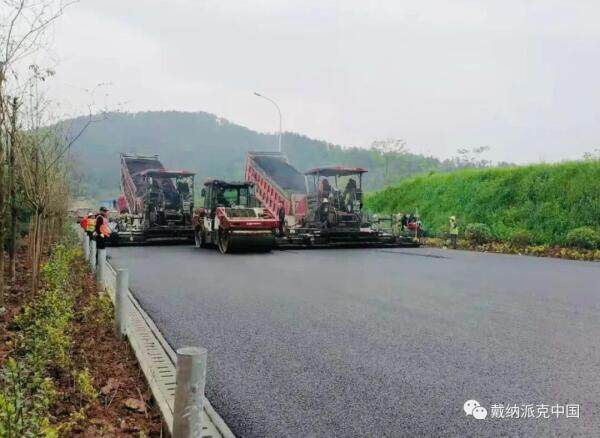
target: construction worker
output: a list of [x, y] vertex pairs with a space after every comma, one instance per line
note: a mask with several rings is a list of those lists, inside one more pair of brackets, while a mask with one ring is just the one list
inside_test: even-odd
[[280, 238], [281, 236], [282, 238], [284, 234], [285, 216], [285, 210], [284, 206], [282, 202], [280, 202], [278, 208], [279, 231]]
[[217, 188], [216, 199], [217, 206], [229, 207], [231, 206], [228, 200], [226, 199], [225, 194], [225, 188], [221, 187]]
[[372, 227], [374, 230], [378, 230], [379, 228], [379, 216], [376, 214], [374, 214], [371, 219], [371, 223]]
[[95, 224], [96, 222], [95, 217], [93, 213], [89, 213], [86, 222], [86, 227], [85, 229], [90, 241], [93, 239], [93, 235], [95, 228]]
[[415, 241], [417, 241], [421, 242], [421, 241], [423, 234], [423, 230], [422, 232], [423, 225], [419, 214], [415, 214]]
[[80, 225], [84, 232], [87, 232], [87, 225], [88, 215], [84, 215], [84, 216], [80, 222]]
[[354, 202], [357, 197], [357, 186], [356, 181], [352, 178], [350, 178], [345, 188], [343, 195], [345, 205], [348, 212], [353, 212]]
[[456, 217], [454, 216], [450, 216], [449, 219], [449, 227], [450, 241], [453, 249], [457, 249], [457, 244], [459, 229], [456, 221]]
[[395, 218], [393, 226], [393, 231], [395, 236], [400, 236], [404, 230], [404, 227], [403, 220], [406, 216], [402, 213], [396, 213]]
[[330, 211], [328, 198], [324, 198], [318, 210], [319, 220], [322, 224], [323, 225], [328, 225], [329, 211]]
[[329, 198], [332, 189], [330, 184], [327, 178], [325, 178], [320, 182], [319, 187], [319, 192], [322, 198], [327, 199]]
[[106, 242], [110, 236], [110, 231], [108, 219], [108, 209], [103, 206], [100, 209], [100, 214], [96, 217], [95, 224], [94, 236], [96, 241], [96, 249], [106, 249]]

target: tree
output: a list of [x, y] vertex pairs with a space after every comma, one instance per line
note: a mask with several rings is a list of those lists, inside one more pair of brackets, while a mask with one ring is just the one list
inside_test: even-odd
[[385, 140], [380, 140], [372, 142], [372, 148], [380, 154], [384, 161], [385, 166], [384, 169], [384, 176], [387, 181], [388, 177], [389, 165], [390, 158], [407, 152], [406, 147], [407, 144], [405, 140], [401, 139], [389, 139]]
[[[97, 118], [93, 117], [91, 111], [83, 124], [75, 131], [70, 125], [55, 123], [51, 103], [45, 99], [39, 87], [55, 74], [52, 70], [43, 70], [36, 66], [30, 66], [32, 74], [28, 82], [29, 88], [28, 98], [19, 113], [23, 122], [21, 129], [16, 128], [14, 136], [15, 152], [15, 167], [24, 200], [31, 213], [29, 228], [29, 255], [32, 266], [31, 286], [33, 291], [37, 291], [42, 251], [45, 241], [51, 241], [58, 235], [68, 208], [69, 198], [69, 160], [68, 153], [72, 145]], [[103, 119], [104, 115], [102, 112], [98, 118]]]
[[32, 264], [31, 286], [33, 291], [37, 291], [42, 250], [45, 238], [54, 231], [57, 221], [57, 216], [66, 212], [68, 199], [68, 181], [67, 162], [64, 158], [65, 145], [62, 133], [55, 128], [44, 127], [43, 105], [39, 104], [39, 96], [34, 96], [38, 98], [34, 100], [32, 105], [27, 107], [27, 129], [19, 133], [19, 147], [16, 151], [16, 167], [23, 192], [24, 199], [32, 213], [29, 226], [29, 254]]
[[595, 148], [593, 151], [589, 152], [585, 152], [583, 155], [583, 159], [587, 161], [596, 161], [600, 160], [600, 148]]
[[492, 161], [481, 158], [483, 154], [491, 149], [489, 146], [480, 146], [482, 147], [471, 148], [473, 149], [465, 148], [460, 148], [456, 151], [458, 155], [451, 160], [456, 167], [461, 168], [471, 167], [474, 168], [483, 167], [487, 167], [491, 165]]
[[10, 215], [11, 219], [9, 231], [9, 243], [8, 247], [9, 255], [9, 274], [11, 281], [15, 282], [16, 272], [16, 259], [15, 255], [17, 232], [17, 223], [18, 213], [17, 209], [16, 168], [15, 169], [18, 132], [17, 118], [20, 104], [18, 98], [15, 97], [11, 99], [9, 108], [10, 110], [9, 116], [8, 143], [9, 147], [8, 156], [8, 183], [10, 211]]
[[[16, 115], [11, 109], [11, 100], [7, 97], [12, 91], [15, 96], [18, 92], [18, 85], [19, 69], [24, 61], [44, 45], [43, 38], [48, 28], [57, 18], [61, 16], [65, 8], [74, 2], [68, 2], [53, 0], [1, 0], [0, 6], [0, 309], [4, 307], [4, 251], [7, 211], [7, 205], [14, 206], [15, 187], [14, 169], [17, 150], [16, 143], [11, 143], [11, 114]], [[14, 215], [11, 221], [11, 230], [14, 219]]]

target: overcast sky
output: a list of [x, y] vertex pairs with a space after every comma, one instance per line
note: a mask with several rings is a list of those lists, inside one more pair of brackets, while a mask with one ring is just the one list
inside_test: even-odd
[[488, 158], [520, 162], [582, 157], [583, 152], [600, 147], [600, 0], [516, 0], [378, 1], [356, 0], [239, 1], [215, 0], [85, 0], [70, 8], [54, 30], [53, 47], [59, 63], [51, 92], [70, 113], [81, 112], [91, 97], [81, 90], [109, 81], [108, 97], [96, 96], [96, 104], [128, 110], [167, 110], [206, 111], [259, 131], [276, 131], [278, 121], [273, 105], [252, 95], [255, 90], [275, 99], [282, 108], [284, 129], [348, 146], [367, 146], [376, 139], [405, 138], [411, 150], [447, 158], [460, 147], [491, 146]]

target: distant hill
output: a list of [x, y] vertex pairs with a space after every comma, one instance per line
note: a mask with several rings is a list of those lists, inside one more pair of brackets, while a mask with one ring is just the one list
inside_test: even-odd
[[[177, 169], [185, 169], [197, 172], [199, 182], [208, 177], [243, 179], [245, 156], [248, 151], [263, 151], [276, 150], [277, 136], [257, 132], [204, 112], [141, 112], [137, 113], [109, 113], [106, 119], [92, 124], [72, 147], [72, 156], [77, 164], [76, 171], [80, 176], [76, 194], [99, 199], [116, 196], [119, 192], [119, 152], [158, 154], [165, 166]], [[431, 157], [413, 154], [391, 154], [387, 156], [388, 166], [387, 179], [385, 175], [385, 159], [375, 150], [341, 147], [293, 133], [285, 133], [283, 139], [283, 149], [292, 164], [301, 171], [314, 167], [332, 164], [361, 166], [370, 170], [365, 180], [367, 190], [377, 189], [405, 177], [433, 170], [443, 170], [448, 164]], [[66, 121], [75, 133], [85, 122], [85, 117]]]

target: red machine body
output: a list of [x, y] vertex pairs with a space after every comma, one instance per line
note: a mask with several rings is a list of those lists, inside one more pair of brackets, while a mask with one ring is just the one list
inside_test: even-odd
[[219, 180], [208, 180], [201, 194], [204, 199], [204, 207], [197, 209], [192, 220], [196, 244], [197, 247], [215, 246], [223, 253], [239, 251], [270, 251], [274, 244], [276, 231], [279, 226], [279, 222], [271, 211], [258, 205], [254, 195], [254, 184], [250, 182], [230, 182]]
[[256, 199], [276, 217], [281, 204], [285, 210], [286, 222], [290, 225], [300, 224], [307, 214], [307, 190], [304, 176], [291, 166], [283, 154], [274, 152], [250, 152], [247, 156], [245, 176], [246, 180], [254, 183]]

